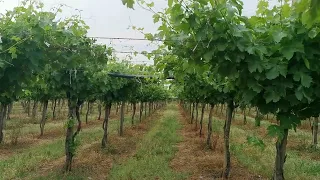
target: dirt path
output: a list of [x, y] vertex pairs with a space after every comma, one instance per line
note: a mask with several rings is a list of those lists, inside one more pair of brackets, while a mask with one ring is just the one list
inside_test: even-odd
[[[186, 116], [182, 108], [180, 108], [180, 113], [179, 118], [180, 122], [183, 126], [179, 133], [183, 136], [183, 141], [177, 145], [179, 150], [176, 155], [171, 164], [172, 168], [178, 171], [190, 173], [189, 179], [219, 179], [223, 168], [224, 159], [223, 140], [223, 134], [214, 134], [212, 139], [214, 144], [213, 150], [206, 148], [206, 141], [205, 137], [199, 137], [198, 131], [194, 131], [194, 125], [188, 124]], [[249, 180], [261, 179], [259, 175], [255, 175], [239, 164], [233, 156], [232, 159], [232, 166], [230, 179]], [[204, 130], [206, 130], [206, 124], [204, 124]], [[206, 132], [203, 133], [206, 134]]]

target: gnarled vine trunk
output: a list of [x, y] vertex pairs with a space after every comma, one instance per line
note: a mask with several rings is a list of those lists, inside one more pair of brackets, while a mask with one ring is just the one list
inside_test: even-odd
[[213, 114], [214, 104], [210, 104], [209, 120], [208, 123], [208, 131], [207, 142], [206, 142], [208, 147], [211, 148], [212, 148], [212, 139], [211, 141], [212, 133], [212, 120]]
[[101, 118], [102, 111], [102, 107], [100, 103], [98, 105], [98, 114], [99, 112], [98, 116], [98, 120], [102, 119]]
[[207, 104], [203, 103], [201, 109], [200, 124], [200, 133], [199, 134], [201, 138], [202, 136], [203, 122], [204, 113], [205, 107], [205, 105]]
[[261, 121], [262, 115], [260, 113], [258, 108], [256, 108], [255, 124], [255, 126], [260, 127], [261, 123]]
[[117, 104], [116, 102], [116, 116], [118, 114], [119, 106], [118, 102]]
[[80, 106], [80, 114], [83, 114], [83, 108], [84, 104]]
[[102, 128], [103, 127], [104, 132], [102, 140], [102, 148], [105, 148], [107, 146], [108, 130], [108, 125], [110, 113], [111, 107], [112, 104], [110, 103], [106, 103], [105, 106], [105, 115], [103, 124]]
[[25, 113], [27, 113], [26, 102], [25, 101], [21, 101], [20, 103]]
[[227, 105], [227, 117], [225, 121], [224, 128], [224, 158], [225, 156], [224, 165], [223, 178], [226, 179], [228, 178], [230, 173], [231, 167], [230, 146], [229, 148], [230, 131], [231, 125], [231, 124], [234, 108], [235, 108], [233, 100], [230, 100]]
[[196, 119], [195, 125], [195, 129], [199, 128], [198, 127], [198, 102], [197, 102], [195, 107], [196, 109], [196, 116], [195, 121]]
[[194, 116], [195, 107], [195, 103], [192, 103], [192, 109], [191, 118], [191, 122], [189, 123], [193, 124]]
[[[69, 94], [67, 94], [68, 100], [68, 118], [66, 135], [65, 144], [65, 150], [66, 158], [65, 167], [65, 171], [71, 171], [72, 165], [72, 160], [75, 154], [76, 145], [75, 140], [76, 136], [77, 136], [81, 129], [80, 112], [79, 113], [80, 107], [80, 106], [82, 103], [77, 100], [71, 98]], [[77, 128], [75, 132], [74, 131], [74, 126], [76, 123], [76, 119], [77, 121]]]
[[313, 132], [313, 146], [316, 150], [318, 141], [317, 139], [318, 133], [318, 128], [319, 118], [317, 117], [314, 118], [313, 129], [312, 128]]
[[57, 102], [58, 106], [58, 114], [60, 114], [61, 110], [61, 99], [58, 99], [58, 104]]
[[27, 106], [27, 112], [29, 118], [30, 116], [31, 102], [30, 100], [29, 100], [28, 99]]
[[40, 136], [43, 136], [44, 132], [44, 127], [46, 122], [46, 118], [48, 105], [48, 100], [47, 100], [43, 102], [42, 117], [40, 123]]
[[218, 114], [219, 104], [217, 104], [214, 112], [216, 114]]
[[282, 139], [278, 138], [277, 142], [276, 143], [276, 158], [274, 172], [273, 176], [273, 180], [284, 180], [284, 164], [286, 160], [286, 149], [288, 133], [288, 129], [284, 129], [283, 135], [284, 135]]
[[52, 113], [52, 119], [55, 119], [56, 116], [55, 116], [57, 101], [57, 99], [54, 99]]
[[60, 108], [62, 109], [65, 105], [65, 99], [62, 99], [62, 103]]
[[5, 125], [6, 109], [7, 105], [3, 104], [0, 104], [0, 143], [2, 143], [4, 138], [3, 133], [4, 125]]
[[244, 125], [248, 124], [247, 123], [246, 110], [244, 108], [243, 113], [243, 115]]
[[236, 109], [234, 109], [232, 119], [235, 120], [236, 113]]
[[127, 103], [126, 109], [126, 113], [130, 112], [129, 111], [129, 103]]
[[145, 106], [144, 111], [144, 116], [146, 119], [147, 115], [147, 102], [145, 102], [144, 108]]
[[90, 111], [90, 102], [88, 102], [87, 105], [86, 119], [86, 125], [88, 122], [88, 118]]
[[134, 125], [134, 119], [136, 111], [136, 103], [133, 103], [133, 110], [132, 117], [131, 122], [132, 120], [132, 125]]
[[13, 103], [10, 103], [8, 106], [7, 115], [6, 119], [9, 120], [12, 118], [10, 116], [12, 111], [13, 105]]
[[140, 102], [140, 107], [139, 111], [140, 109], [139, 116], [139, 120], [141, 123], [142, 119], [143, 107], [143, 102]]
[[125, 104], [124, 100], [121, 104], [120, 115], [120, 124], [119, 135], [122, 136], [123, 136], [123, 132], [124, 120], [124, 114], [125, 108]]
[[35, 119], [37, 115], [38, 101], [34, 101], [32, 112], [32, 119]]
[[41, 102], [38, 103], [41, 105], [38, 105], [39, 109], [39, 113], [41, 111], [42, 113], [42, 109], [43, 103]]

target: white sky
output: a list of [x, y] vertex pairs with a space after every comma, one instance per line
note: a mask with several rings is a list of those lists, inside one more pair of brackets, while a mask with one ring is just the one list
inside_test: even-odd
[[[81, 15], [82, 17], [90, 27], [89, 36], [100, 37], [115, 37], [144, 38], [144, 36], [139, 32], [132, 30], [129, 26], [143, 27], [146, 32], [155, 33], [158, 26], [153, 23], [152, 13], [147, 11], [136, 5], [134, 10], [129, 9], [124, 6], [121, 0], [40, 0], [45, 4], [45, 8], [48, 9], [56, 7], [60, 4], [64, 4], [68, 6], [64, 8], [62, 16], [69, 16], [80, 13], [74, 9], [82, 10]], [[155, 48], [155, 46], [146, 41], [118, 40], [97, 40], [101, 43], [110, 44], [118, 51], [139, 51], [137, 52], [145, 51], [149, 52]], [[258, 0], [243, 0], [244, 4], [243, 14], [249, 16], [254, 14], [257, 6]], [[6, 10], [10, 10], [19, 4], [21, 0], [0, 0], [0, 13], [4, 13]], [[160, 11], [167, 6], [167, 0], [152, 0], [155, 4], [155, 10]], [[152, 64], [153, 62], [149, 60], [142, 55], [138, 55], [131, 60], [137, 63], [143, 63]], [[118, 57], [125, 57], [127, 54], [117, 54]], [[271, 0], [273, 5], [277, 0]]]

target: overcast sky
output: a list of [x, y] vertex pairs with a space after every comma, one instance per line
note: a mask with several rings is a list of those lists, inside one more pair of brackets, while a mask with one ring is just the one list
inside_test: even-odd
[[[90, 27], [89, 36], [100, 37], [108, 37], [143, 38], [142, 34], [128, 27], [132, 25], [145, 28], [145, 32], [155, 33], [158, 26], [153, 24], [152, 13], [145, 10], [137, 6], [132, 10], [125, 7], [120, 0], [40, 0], [45, 4], [45, 8], [48, 9], [56, 7], [60, 4], [65, 4], [64, 10], [62, 15], [67, 17], [76, 14], [80, 14], [75, 10], [77, 9], [81, 10], [81, 15], [82, 17]], [[100, 43], [110, 44], [118, 51], [147, 51], [149, 52], [156, 47], [145, 41], [119, 40], [99, 40]], [[258, 0], [243, 0], [244, 6], [243, 14], [249, 16], [254, 15], [257, 6]], [[21, 0], [0, 0], [0, 13], [4, 13], [6, 10], [10, 10], [19, 4]], [[167, 0], [153, 0], [155, 3], [155, 10], [160, 11], [167, 6]], [[142, 55], [138, 55], [137, 57], [133, 57], [133, 61], [140, 63], [152, 63]], [[125, 57], [127, 54], [117, 54], [118, 57]], [[274, 2], [277, 0], [271, 0]]]

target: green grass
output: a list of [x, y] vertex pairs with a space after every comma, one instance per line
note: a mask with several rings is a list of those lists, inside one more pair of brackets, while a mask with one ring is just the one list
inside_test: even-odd
[[[174, 146], [182, 139], [176, 131], [181, 127], [177, 120], [178, 112], [177, 106], [169, 105], [163, 113], [165, 115], [160, 119], [152, 119], [154, 124], [150, 131], [138, 143], [136, 154], [125, 161], [116, 161], [111, 170], [107, 179], [182, 179], [186, 179], [188, 174], [179, 173], [174, 171], [170, 168], [170, 162], [178, 149]], [[271, 177], [273, 169], [275, 156], [274, 138], [269, 137], [263, 137], [259, 133], [259, 129], [268, 127], [271, 123], [267, 121], [261, 121], [261, 127], [253, 127], [241, 125], [235, 125], [235, 121], [242, 121], [242, 115], [237, 114], [236, 119], [233, 123], [231, 127], [231, 146], [232, 158], [236, 158], [238, 162], [246, 167], [252, 172], [265, 177]], [[60, 137], [47, 143], [24, 149], [24, 152], [15, 154], [5, 159], [0, 161], [0, 179], [15, 179], [39, 176], [40, 171], [39, 166], [45, 166], [49, 162], [64, 157], [64, 138]], [[309, 153], [307, 148], [311, 141], [311, 133], [305, 130], [298, 130], [297, 132], [289, 131], [289, 141], [299, 145], [287, 149], [287, 160], [285, 164], [285, 177], [288, 179], [300, 179], [319, 179], [320, 175], [320, 161], [311, 158], [307, 153]], [[81, 142], [81, 146], [100, 141], [103, 133], [100, 125], [89, 129], [85, 129], [80, 133], [79, 138]], [[72, 180], [89, 179], [84, 172], [80, 173], [76, 171], [67, 175], [62, 174], [61, 172], [54, 171], [45, 177], [38, 177], [38, 179], [68, 179]], [[247, 136], [256, 136], [263, 140], [266, 146], [264, 150], [257, 146], [249, 145], [246, 141]], [[39, 131], [38, 125], [28, 124], [24, 125], [23, 135], [31, 134]], [[222, 135], [224, 121], [215, 119], [213, 122], [213, 131]], [[118, 119], [110, 122], [110, 133], [116, 134], [118, 129], [119, 123]], [[52, 129], [63, 127], [62, 121], [47, 124], [46, 129]], [[204, 119], [203, 129], [207, 129], [207, 121], [208, 117], [206, 112]], [[247, 116], [247, 123], [253, 125], [255, 119]], [[131, 123], [131, 119], [127, 117], [125, 121], [125, 126]], [[138, 122], [139, 113], [137, 111], [136, 118], [136, 122]], [[315, 154], [320, 152], [311, 152]]]
[[174, 156], [177, 149], [175, 146], [182, 138], [177, 134], [177, 130], [181, 127], [177, 119], [178, 111], [176, 106], [170, 105], [164, 113], [163, 118], [153, 122], [157, 123], [146, 135], [143, 139], [135, 155], [122, 164], [118, 164], [114, 165], [110, 172], [108, 179], [120, 180], [131, 179], [157, 179], [155, 178], [164, 179], [185, 179], [187, 175], [173, 171], [170, 167], [170, 162]]
[[[37, 175], [38, 173], [42, 173], [35, 169], [34, 171], [30, 171], [25, 173], [23, 176], [19, 176], [20, 178], [35, 179], [39, 180], [54, 179], [76, 180], [87, 179], [88, 173], [86, 170], [80, 169], [75, 169], [71, 172], [67, 174], [63, 173], [62, 169], [53, 169], [55, 170], [50, 172], [45, 176]], [[90, 129], [88, 133], [81, 132], [81, 134], [79, 134], [80, 142], [81, 140], [81, 145], [84, 145], [92, 143], [100, 142], [103, 134], [102, 128], [101, 127], [97, 127], [93, 129]], [[118, 132], [119, 124], [119, 120], [117, 119], [109, 122], [109, 136], [116, 136]], [[125, 117], [125, 122], [124, 127], [128, 126], [131, 122], [131, 116], [127, 117]], [[60, 154], [58, 157], [59, 158], [65, 155], [64, 154]], [[112, 148], [112, 144], [110, 144], [108, 148]], [[52, 160], [57, 159], [56, 157]]]
[[[275, 142], [270, 136], [263, 137], [259, 134], [258, 129], [261, 128], [265, 128], [271, 123], [266, 121], [261, 121], [261, 127], [257, 127], [250, 129], [244, 129], [244, 125], [237, 125], [233, 124], [231, 127], [231, 151], [235, 158], [236, 157], [239, 162], [247, 167], [251, 171], [265, 177], [271, 177], [273, 171], [275, 156]], [[285, 164], [285, 177], [288, 179], [319, 179], [320, 175], [320, 162], [312, 159], [306, 156], [298, 155], [298, 152], [289, 148], [287, 150], [287, 160]], [[311, 140], [311, 135], [305, 131], [301, 130], [296, 131], [298, 132], [290, 131], [289, 136], [289, 141], [303, 142], [307, 138]], [[264, 150], [263, 150], [258, 146], [249, 145], [246, 141], [247, 136], [254, 136], [258, 137], [263, 140], [266, 146]], [[249, 124], [254, 124], [254, 118], [246, 117]], [[214, 128], [223, 129], [223, 123], [216, 123], [220, 126]], [[239, 119], [234, 120], [239, 122]], [[218, 120], [222, 122], [222, 120]]]
[[[251, 171], [264, 177], [270, 177], [272, 176], [275, 158], [275, 140], [271, 137], [267, 136], [265, 137], [259, 134], [259, 129], [265, 129], [272, 123], [265, 120], [261, 121], [261, 127], [255, 127], [249, 128], [242, 125], [237, 125], [233, 122], [238, 121], [243, 122], [243, 115], [239, 114], [236, 114], [236, 119], [232, 121], [231, 132], [231, 137], [230, 146], [232, 154], [238, 161], [238, 162], [246, 167]], [[320, 151], [311, 149], [310, 146], [312, 138], [311, 132], [303, 129], [297, 129], [297, 132], [291, 131], [289, 133], [288, 141], [296, 145], [287, 148], [287, 159], [285, 165], [285, 177], [288, 179], [309, 179], [320, 179], [320, 161], [311, 157], [317, 157]], [[248, 136], [255, 136], [262, 140], [266, 146], [263, 152], [259, 146], [249, 145], [246, 140]], [[222, 135], [223, 132], [224, 118], [217, 118], [213, 122], [213, 131]], [[247, 123], [253, 126], [255, 121], [254, 118], [247, 116]], [[208, 111], [205, 112], [204, 126], [206, 129], [206, 125], [208, 116]]]
[[[44, 144], [39, 146], [35, 146], [31, 148], [27, 149], [23, 152], [12, 156], [4, 160], [0, 161], [0, 179], [11, 179], [22, 178], [29, 175], [34, 173], [39, 167], [39, 165], [44, 164], [46, 162], [54, 160], [64, 156], [64, 138], [59, 138], [49, 143]], [[99, 125], [99, 127], [95, 127], [81, 131], [78, 137], [80, 140], [81, 145], [91, 143], [96, 141], [100, 141], [103, 133], [102, 129]], [[109, 122], [110, 124], [109, 129], [111, 134], [117, 132], [119, 121], [113, 120]], [[126, 122], [129, 123], [129, 121], [127, 118]]]
[[[40, 129], [39, 124], [25, 124], [20, 125], [12, 123], [10, 124], [12, 128], [8, 128], [7, 130], [4, 130], [5, 137], [9, 136], [8, 137], [9, 139], [4, 138], [6, 139], [4, 140], [10, 140], [10, 135], [13, 128], [21, 128], [21, 131], [20, 136], [30, 135], [40, 135]], [[46, 123], [45, 128], [45, 132], [59, 129], [63, 128], [65, 122], [61, 121], [57, 122], [50, 122]], [[19, 120], [16, 120], [16, 123], [19, 123]], [[21, 127], [22, 126], [24, 127]]]
[[[255, 147], [246, 143], [241, 143], [235, 139], [241, 137], [245, 137], [248, 135], [255, 135], [255, 133], [251, 131], [245, 130], [234, 126], [231, 131], [232, 133], [231, 149], [234, 155], [238, 160], [242, 164], [249, 168], [249, 170], [262, 175], [266, 177], [271, 177], [274, 163], [275, 155], [275, 150], [274, 143], [269, 138], [264, 140], [265, 145], [266, 143], [266, 147], [263, 151], [259, 147]], [[298, 156], [295, 152], [288, 149], [287, 154], [287, 160], [285, 164], [285, 177], [289, 179], [318, 179], [320, 175], [320, 162], [309, 158], [305, 157]]]

